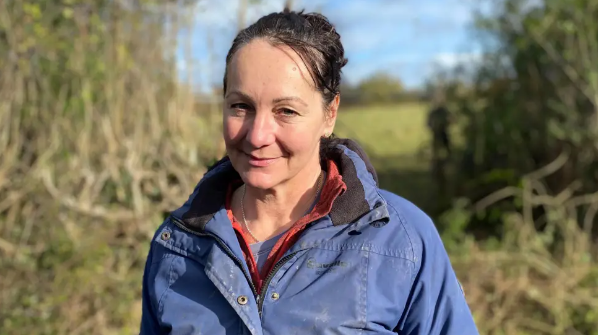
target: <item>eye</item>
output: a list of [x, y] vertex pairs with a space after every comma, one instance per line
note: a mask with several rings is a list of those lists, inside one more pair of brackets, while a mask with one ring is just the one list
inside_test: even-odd
[[234, 103], [230, 105], [230, 114], [237, 117], [243, 117], [247, 115], [249, 113], [251, 113], [252, 108], [249, 104], [243, 103]]
[[294, 116], [299, 114], [293, 110], [286, 108], [282, 108], [278, 110], [278, 113], [283, 116], [288, 117]]
[[249, 111], [251, 107], [247, 104], [243, 103], [235, 103], [230, 106], [231, 109], [247, 111], [248, 109]]

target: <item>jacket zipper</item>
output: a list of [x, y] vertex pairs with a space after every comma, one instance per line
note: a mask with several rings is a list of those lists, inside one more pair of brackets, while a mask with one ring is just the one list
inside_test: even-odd
[[183, 223], [176, 217], [171, 217], [171, 219], [177, 227], [189, 233], [203, 237], [213, 237], [217, 242], [225, 251], [230, 258], [239, 266], [251, 288], [258, 305], [258, 313], [261, 319], [263, 310], [263, 306], [267, 289], [274, 276], [284, 264], [294, 257], [300, 250], [294, 252], [284, 257], [277, 262], [266, 278], [262, 285], [260, 294], [257, 293], [257, 290], [250, 276], [243, 268], [243, 263], [232, 251], [221, 238], [214, 234], [208, 233], [200, 233], [185, 227]]
[[210, 237], [214, 238], [219, 245], [224, 249], [226, 253], [239, 267], [242, 271], [244, 275], [250, 286], [259, 306], [261, 297], [257, 292], [257, 290], [249, 274], [244, 270], [243, 263], [232, 251], [221, 238], [214, 234], [210, 233], [200, 233], [196, 231], [190, 229], [184, 226], [184, 225], [178, 218], [171, 216], [171, 219], [176, 226], [181, 229], [189, 233], [202, 237]]
[[282, 266], [296, 255], [300, 251], [296, 251], [279, 260], [272, 269], [266, 278], [262, 285], [260, 294], [258, 298], [258, 312], [261, 320], [262, 314], [263, 306], [267, 289], [269, 285], [275, 274], [279, 271]]

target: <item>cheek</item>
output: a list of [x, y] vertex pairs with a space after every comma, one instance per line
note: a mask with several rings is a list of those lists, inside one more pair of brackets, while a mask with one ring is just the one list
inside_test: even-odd
[[295, 156], [303, 156], [310, 155], [313, 151], [314, 147], [318, 144], [320, 138], [316, 134], [310, 127], [290, 127], [283, 129], [279, 132], [277, 137], [280, 143], [285, 149], [287, 151]]
[[230, 117], [223, 117], [223, 136], [226, 143], [233, 143], [238, 141], [242, 136], [243, 123], [241, 120]]

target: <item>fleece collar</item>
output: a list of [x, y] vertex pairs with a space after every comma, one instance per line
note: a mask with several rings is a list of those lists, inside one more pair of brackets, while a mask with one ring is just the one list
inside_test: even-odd
[[[331, 150], [326, 150], [324, 160], [333, 160], [339, 168], [339, 172], [347, 189], [335, 199], [329, 215], [334, 225], [342, 225], [354, 222], [384, 202], [378, 192], [378, 182], [376, 173], [365, 152], [355, 141], [347, 139], [333, 139], [328, 146]], [[172, 214], [181, 219], [187, 228], [197, 231], [203, 231], [206, 225], [225, 204], [229, 182], [240, 178], [239, 174], [235, 171], [228, 157], [225, 157], [210, 168], [196, 187], [193, 193], [184, 205]]]

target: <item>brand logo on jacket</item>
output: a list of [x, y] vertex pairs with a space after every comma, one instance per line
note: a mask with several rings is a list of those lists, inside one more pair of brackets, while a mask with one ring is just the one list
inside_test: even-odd
[[333, 262], [327, 263], [323, 263], [317, 262], [316, 258], [310, 257], [307, 261], [307, 268], [316, 270], [316, 274], [321, 274], [325, 272], [335, 272], [339, 268], [345, 268], [351, 264], [348, 262], [338, 260]]

